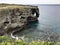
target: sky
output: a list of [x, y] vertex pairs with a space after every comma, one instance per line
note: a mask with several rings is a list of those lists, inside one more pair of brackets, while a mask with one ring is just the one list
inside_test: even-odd
[[16, 4], [60, 4], [60, 0], [0, 0], [0, 3], [5, 3]]

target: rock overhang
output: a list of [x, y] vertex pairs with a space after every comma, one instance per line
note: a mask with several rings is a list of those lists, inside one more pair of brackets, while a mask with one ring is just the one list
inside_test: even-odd
[[[34, 21], [38, 19], [37, 18], [39, 17], [39, 11], [38, 6], [26, 5], [20, 5], [8, 4], [0, 4], [1, 5], [3, 6], [0, 6], [0, 28], [6, 29], [7, 31], [7, 29], [13, 27], [11, 28], [16, 28], [17, 26], [24, 27], [22, 26], [28, 23], [26, 22], [30, 21]], [[33, 15], [36, 13], [36, 16]], [[20, 25], [21, 23], [22, 25]], [[8, 22], [8, 23], [7, 24], [7, 22]]]

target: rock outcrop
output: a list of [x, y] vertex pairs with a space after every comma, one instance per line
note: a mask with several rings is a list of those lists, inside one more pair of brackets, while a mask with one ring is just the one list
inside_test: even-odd
[[20, 5], [8, 4], [0, 4], [0, 28], [1, 28], [7, 31], [8, 29], [18, 27], [16, 26], [21, 27], [22, 27], [26, 24], [28, 23], [26, 22], [35, 21], [36, 21], [39, 16], [39, 11], [38, 6], [25, 5]]

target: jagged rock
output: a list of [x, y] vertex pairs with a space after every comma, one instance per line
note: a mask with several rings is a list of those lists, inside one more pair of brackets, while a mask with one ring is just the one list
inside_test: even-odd
[[6, 32], [4, 29], [0, 28], [0, 36], [4, 35]]
[[[26, 5], [18, 5], [14, 4], [16, 5], [12, 4], [0, 4], [1, 5], [0, 8], [0, 28], [7, 30], [9, 29], [7, 28], [14, 28], [18, 26], [21, 27], [23, 27], [23, 25], [27, 24], [28, 21], [33, 21], [37, 20], [37, 19], [39, 16], [39, 11], [38, 6]], [[34, 14], [35, 14], [35, 15], [34, 16]], [[1, 31], [1, 30], [0, 29], [0, 31]], [[3, 31], [2, 30], [2, 32], [3, 32]]]

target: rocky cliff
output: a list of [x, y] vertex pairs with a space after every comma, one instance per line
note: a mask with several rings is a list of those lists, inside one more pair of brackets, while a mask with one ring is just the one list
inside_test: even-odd
[[[14, 28], [18, 26], [21, 27], [25, 25], [26, 23], [27, 25], [27, 22], [33, 21], [37, 20], [37, 19], [39, 16], [39, 10], [37, 6], [27, 5], [22, 5], [10, 4], [0, 4], [0, 28], [7, 31], [7, 29], [12, 28]], [[4, 32], [3, 30], [2, 32]]]

